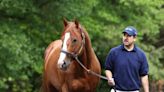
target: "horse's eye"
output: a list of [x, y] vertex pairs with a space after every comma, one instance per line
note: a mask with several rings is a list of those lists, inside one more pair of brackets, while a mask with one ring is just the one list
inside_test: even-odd
[[72, 42], [75, 43], [77, 42], [77, 39], [73, 39]]

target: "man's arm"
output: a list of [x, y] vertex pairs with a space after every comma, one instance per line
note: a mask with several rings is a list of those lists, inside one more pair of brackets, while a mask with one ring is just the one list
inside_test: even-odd
[[144, 92], [149, 92], [149, 86], [148, 75], [143, 76], [141, 77], [141, 81], [143, 86]]
[[105, 71], [107, 78], [112, 78], [112, 72], [110, 70], [107, 70]]
[[108, 79], [108, 84], [112, 86], [116, 85], [115, 84], [114, 79], [112, 77], [112, 72], [110, 70], [106, 70], [105, 72], [106, 76]]

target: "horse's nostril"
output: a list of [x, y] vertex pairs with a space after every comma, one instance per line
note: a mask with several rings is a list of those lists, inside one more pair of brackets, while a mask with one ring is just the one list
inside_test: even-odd
[[65, 68], [66, 66], [66, 62], [64, 61], [63, 65], [62, 63], [62, 68]]

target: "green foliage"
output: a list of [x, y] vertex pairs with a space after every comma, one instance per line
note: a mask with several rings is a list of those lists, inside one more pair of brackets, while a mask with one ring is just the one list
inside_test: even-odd
[[24, 89], [29, 92], [31, 92], [31, 89], [32, 85], [28, 83], [30, 79], [29, 80], [29, 76], [31, 76], [32, 71], [26, 69], [32, 69], [31, 65], [32, 65], [34, 61], [33, 62], [32, 58], [28, 58], [30, 57], [30, 47], [28, 46], [31, 46], [29, 40], [26, 35], [22, 34], [22, 31], [15, 26], [1, 23], [0, 29], [1, 33], [0, 32], [1, 37], [0, 39], [1, 49], [0, 47], [1, 57], [0, 55], [1, 61], [0, 66], [2, 70], [0, 73], [1, 77], [0, 77], [2, 80], [1, 79], [2, 84], [0, 85], [0, 89], [3, 90], [7, 90], [11, 89], [14, 92], [16, 92], [20, 90], [20, 89]]
[[[164, 1], [162, 0], [122, 0], [91, 0], [87, 1], [81, 0], [82, 1], [76, 0], [0, 0], [0, 65], [0, 92], [38, 92], [40, 88], [41, 84], [43, 66], [44, 60], [43, 62], [44, 51], [48, 44], [54, 40], [60, 39], [60, 35], [63, 29], [62, 18], [65, 17], [69, 20], [73, 20], [76, 18], [85, 27], [89, 34], [94, 49], [97, 55], [102, 66], [102, 73], [104, 70], [104, 62], [109, 50], [113, 47], [121, 44], [121, 35], [123, 29], [127, 26], [131, 25], [135, 26], [138, 30], [138, 39], [137, 43], [146, 53], [149, 62], [150, 72], [150, 76], [151, 80], [156, 80], [164, 78], [164, 62], [163, 64], [164, 56], [164, 46], [160, 44], [160, 46], [158, 45], [158, 41], [164, 39], [159, 35], [164, 28], [164, 7], [163, 9]], [[109, 90], [108, 86], [105, 80], [101, 82], [97, 90], [99, 92], [108, 92]]]

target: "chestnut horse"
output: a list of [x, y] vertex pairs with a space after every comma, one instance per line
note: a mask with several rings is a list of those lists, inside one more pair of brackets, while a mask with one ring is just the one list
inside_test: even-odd
[[88, 70], [100, 75], [101, 71], [100, 64], [98, 60], [92, 47], [90, 39], [88, 34], [86, 30], [80, 25], [78, 21], [70, 22], [66, 20], [64, 20], [64, 32], [63, 32], [60, 40], [57, 40], [51, 43], [48, 47], [45, 52], [45, 62], [44, 66], [43, 85], [43, 91], [46, 92], [96, 92], [96, 88], [100, 80], [100, 78], [90, 73], [88, 73]]

